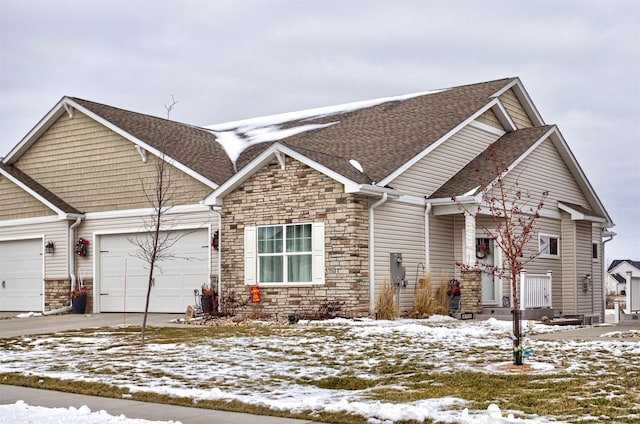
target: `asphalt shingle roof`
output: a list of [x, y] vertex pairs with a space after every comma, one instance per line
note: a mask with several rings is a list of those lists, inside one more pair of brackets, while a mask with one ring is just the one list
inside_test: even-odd
[[[284, 138], [279, 142], [308, 157], [315, 157], [322, 164], [336, 172], [361, 183], [380, 182], [488, 103], [492, 95], [515, 79], [509, 78], [494, 81], [451, 88], [439, 92], [411, 97], [404, 100], [391, 101], [345, 113], [306, 119], [285, 124], [291, 126], [338, 122], [333, 125]], [[246, 149], [239, 157], [237, 164], [239, 170], [252, 160], [260, 149]], [[352, 158], [356, 160], [363, 166], [364, 175], [355, 172], [349, 162]]]
[[[470, 191], [476, 187], [484, 188], [497, 176], [496, 169], [504, 169], [518, 158], [547, 132], [553, 126], [540, 126], [520, 129], [506, 134], [492, 144], [484, 151], [470, 162], [448, 181], [431, 195], [430, 198], [449, 198], [453, 196], [459, 196]], [[490, 157], [493, 153], [494, 158]]]
[[1, 168], [13, 177], [32, 190], [53, 205], [65, 213], [72, 214], [82, 214], [77, 209], [68, 204], [23, 172], [14, 166], [5, 164], [0, 161], [0, 168]]
[[71, 98], [76, 102], [142, 141], [160, 151], [164, 151], [166, 155], [219, 185], [232, 176], [234, 172], [232, 163], [211, 132], [194, 126], [152, 116], [129, 111], [114, 107], [77, 98]]

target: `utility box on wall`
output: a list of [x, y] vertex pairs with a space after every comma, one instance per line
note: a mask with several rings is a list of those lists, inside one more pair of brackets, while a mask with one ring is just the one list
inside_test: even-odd
[[390, 267], [391, 283], [394, 285], [399, 286], [401, 285], [406, 287], [406, 272], [405, 268], [403, 264], [402, 253], [390, 253]]

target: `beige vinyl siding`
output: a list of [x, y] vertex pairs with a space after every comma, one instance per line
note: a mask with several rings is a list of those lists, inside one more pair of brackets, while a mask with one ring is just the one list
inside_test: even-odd
[[[92, 219], [83, 221], [76, 231], [76, 238], [82, 237], [90, 241], [88, 254], [86, 257], [78, 258], [78, 277], [93, 278], [94, 273], [95, 247], [96, 234], [111, 233], [109, 234], [119, 233], [120, 234], [138, 232], [145, 229], [145, 220], [149, 220], [148, 216], [133, 217]], [[211, 233], [217, 229], [218, 222], [218, 218], [216, 214], [212, 212], [197, 212], [199, 213], [181, 214], [169, 214], [165, 215], [165, 220], [166, 228], [179, 230], [186, 229], [193, 229], [206, 228], [211, 224]], [[215, 277], [218, 273], [217, 251], [212, 249], [211, 260], [211, 275]], [[222, 237], [224, 243], [224, 233]], [[193, 287], [198, 289], [198, 285]]]
[[390, 201], [375, 209], [375, 275], [376, 293], [379, 293], [383, 283], [390, 281], [390, 253], [403, 253], [403, 264], [406, 270], [407, 287], [400, 287], [400, 309], [405, 312], [413, 308], [413, 295], [416, 282], [416, 274], [418, 270], [418, 279], [423, 275], [422, 268], [418, 266], [425, 263], [424, 238], [424, 207]]
[[561, 221], [556, 219], [542, 217], [536, 220], [533, 235], [528, 242], [525, 251], [535, 255], [539, 250], [539, 237], [541, 233], [543, 234], [560, 237], [560, 248], [558, 257], [552, 257], [540, 256], [525, 266], [528, 274], [546, 274], [548, 270], [552, 271], [552, 305], [554, 309], [554, 313], [558, 315], [562, 309], [563, 289], [562, 285], [563, 277], [563, 263], [567, 258], [563, 249], [564, 241], [562, 234]]
[[504, 93], [500, 96], [500, 100], [518, 128], [523, 128], [532, 127], [533, 125], [530, 119], [512, 89], [510, 89]]
[[434, 283], [440, 284], [441, 280], [447, 281], [456, 276], [458, 271], [455, 262], [457, 257], [462, 255], [456, 255], [456, 247], [461, 249], [461, 241], [455, 244], [456, 238], [460, 239], [463, 236], [453, 229], [460, 227], [460, 221], [464, 221], [457, 216], [450, 215], [444, 216], [440, 216], [430, 215], [429, 228], [430, 255], [429, 259], [432, 276]]
[[69, 221], [63, 220], [54, 220], [56, 221], [25, 225], [0, 226], [0, 240], [5, 240], [31, 238], [34, 236], [43, 237], [44, 244], [49, 240], [54, 242], [54, 254], [44, 254], [44, 278], [53, 280], [58, 279], [65, 279], [69, 277], [68, 264], [68, 231]]
[[459, 131], [449, 139], [440, 145], [388, 184], [396, 189], [415, 196], [429, 196], [454, 175], [467, 163], [483, 151], [493, 142], [497, 140], [498, 136], [474, 127], [467, 126]]
[[489, 109], [476, 119], [477, 121], [490, 126], [498, 129], [504, 131], [504, 128], [495, 114], [492, 109]]
[[557, 201], [564, 201], [588, 207], [588, 202], [551, 141], [547, 139], [540, 145], [510, 172], [505, 177], [505, 186], [510, 188], [517, 180], [522, 190], [527, 190], [536, 203], [541, 197], [543, 191], [546, 190], [550, 193], [545, 202], [544, 210], [550, 213], [557, 213]]
[[[153, 192], [157, 159], [149, 153], [147, 163], [143, 162], [133, 143], [75, 110], [73, 118], [65, 114], [57, 120], [19, 160], [16, 166], [22, 170], [59, 197], [82, 212], [94, 212], [148, 207], [142, 186], [143, 182], [148, 191]], [[195, 203], [211, 191], [208, 187], [177, 169], [170, 167], [172, 184], [175, 188], [173, 204]]]
[[0, 221], [7, 220], [30, 218], [55, 215], [55, 212], [18, 186], [4, 177], [0, 176], [0, 199], [3, 199], [0, 203]]
[[562, 231], [561, 235], [560, 248], [562, 259], [562, 306], [561, 313], [564, 315], [575, 315], [578, 313], [577, 304], [577, 296], [578, 284], [576, 276], [577, 274], [576, 249], [576, 235], [575, 222], [571, 220], [570, 215], [563, 212], [562, 214], [561, 227]]
[[[578, 315], [591, 315], [593, 311], [597, 312], [599, 308], [595, 301], [595, 291], [598, 290], [597, 285], [594, 279], [592, 268], [592, 237], [591, 222], [585, 221], [575, 221], [576, 235], [576, 253], [577, 273], [576, 277], [578, 289], [577, 291], [578, 299]], [[588, 285], [586, 292], [584, 289], [584, 279], [588, 274], [592, 277], [590, 286]], [[600, 300], [602, 295], [600, 292]]]

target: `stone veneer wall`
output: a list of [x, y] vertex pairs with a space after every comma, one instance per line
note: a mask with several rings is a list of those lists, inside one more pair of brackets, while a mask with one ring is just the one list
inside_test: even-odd
[[50, 311], [66, 307], [70, 305], [70, 280], [45, 280], [45, 302], [44, 306], [46, 311]]
[[462, 313], [480, 313], [482, 310], [482, 271], [470, 270], [472, 271], [461, 271], [461, 288], [460, 311]]
[[262, 315], [275, 317], [293, 313], [302, 314], [314, 311], [325, 301], [345, 302], [339, 315], [351, 317], [369, 315], [368, 252], [368, 214], [369, 200], [365, 196], [344, 193], [344, 187], [332, 179], [287, 156], [285, 171], [276, 160], [264, 167], [251, 177], [241, 186], [225, 197], [222, 209], [222, 233], [221, 240], [223, 297], [232, 291], [244, 298], [249, 299], [249, 288], [244, 282], [244, 228], [248, 226], [320, 222], [325, 222], [325, 284], [311, 287], [260, 287], [261, 302], [248, 310], [258, 311]]
[[[71, 302], [71, 297], [70, 280], [45, 280], [45, 311], [51, 311], [70, 306]], [[87, 300], [86, 313], [93, 313], [93, 284], [91, 280], [84, 279], [84, 283], [87, 288]]]

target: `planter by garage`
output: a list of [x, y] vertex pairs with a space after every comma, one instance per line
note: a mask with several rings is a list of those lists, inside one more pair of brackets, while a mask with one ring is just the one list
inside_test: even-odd
[[85, 294], [72, 299], [72, 307], [73, 313], [78, 314], [84, 314], [86, 309], [87, 299], [87, 295]]

